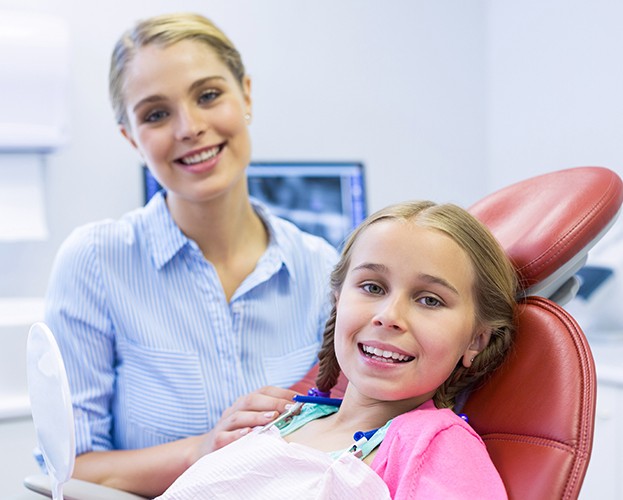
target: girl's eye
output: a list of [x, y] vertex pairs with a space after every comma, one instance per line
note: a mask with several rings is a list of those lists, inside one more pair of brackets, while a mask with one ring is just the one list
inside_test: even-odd
[[167, 112], [163, 110], [156, 110], [148, 113], [147, 114], [144, 118], [144, 122], [149, 123], [154, 123], [158, 122], [162, 120], [168, 116]]
[[201, 93], [198, 100], [199, 100], [200, 105], [201, 104], [209, 103], [213, 101], [221, 95], [221, 92], [215, 89], [210, 89]]
[[425, 306], [433, 308], [438, 307], [442, 305], [442, 302], [438, 299], [434, 297], [430, 296], [425, 296], [418, 299], [419, 302]]
[[362, 289], [371, 294], [378, 295], [382, 294], [384, 292], [382, 288], [378, 284], [372, 283], [367, 283], [362, 286]]

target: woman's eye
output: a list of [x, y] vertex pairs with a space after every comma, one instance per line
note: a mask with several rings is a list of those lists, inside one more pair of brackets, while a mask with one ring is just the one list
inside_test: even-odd
[[221, 92], [214, 89], [210, 89], [205, 91], [200, 94], [199, 99], [199, 103], [202, 104], [209, 103], [213, 101], [221, 95]]
[[383, 289], [379, 285], [372, 283], [367, 283], [362, 286], [363, 289], [367, 292], [371, 294], [378, 295], [383, 293]]
[[430, 296], [425, 296], [418, 299], [419, 302], [428, 307], [438, 307], [442, 305], [442, 302], [438, 299], [434, 297]]
[[151, 123], [159, 122], [160, 121], [168, 116], [167, 112], [163, 110], [156, 110], [154, 111], [148, 112], [144, 118], [144, 122]]

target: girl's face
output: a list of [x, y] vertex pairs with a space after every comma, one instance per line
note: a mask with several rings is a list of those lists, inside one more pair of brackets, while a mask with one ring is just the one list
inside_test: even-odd
[[124, 91], [129, 127], [122, 127], [123, 133], [138, 151], [161, 184], [167, 188], [168, 196], [193, 201], [207, 201], [237, 187], [240, 193], [246, 193], [245, 170], [250, 160], [250, 140], [245, 114], [250, 112], [250, 81], [246, 78], [242, 88], [226, 65], [221, 62], [213, 49], [201, 42], [185, 40], [166, 47], [151, 45], [140, 48], [127, 68]]
[[337, 314], [335, 330], [335, 349], [338, 361], [351, 386], [365, 398], [375, 401], [403, 401], [413, 408], [431, 398], [435, 391], [449, 376], [460, 360], [469, 367], [472, 357], [485, 347], [489, 339], [489, 333], [476, 331], [475, 307], [472, 289], [474, 285], [474, 269], [465, 252], [449, 237], [437, 230], [421, 227], [412, 222], [382, 221], [368, 227], [359, 237], [353, 248], [350, 265], [337, 301]]

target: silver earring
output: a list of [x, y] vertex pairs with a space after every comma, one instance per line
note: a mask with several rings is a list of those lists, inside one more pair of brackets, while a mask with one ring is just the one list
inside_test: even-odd
[[475, 358], [476, 357], [472, 357], [470, 360], [470, 363], [473, 363]]
[[250, 113], [246, 113], [244, 116], [244, 119], [248, 122], [250, 122], [251, 118], [251, 114]]

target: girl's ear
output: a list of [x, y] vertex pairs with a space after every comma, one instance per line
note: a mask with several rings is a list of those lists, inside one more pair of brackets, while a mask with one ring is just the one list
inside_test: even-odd
[[475, 357], [486, 348], [489, 343], [492, 331], [488, 329], [482, 329], [476, 334], [471, 343], [465, 352], [462, 358], [463, 366], [467, 368], [471, 367]]

